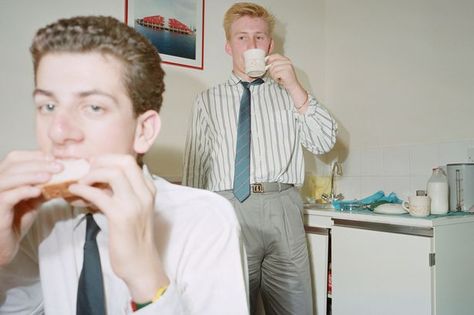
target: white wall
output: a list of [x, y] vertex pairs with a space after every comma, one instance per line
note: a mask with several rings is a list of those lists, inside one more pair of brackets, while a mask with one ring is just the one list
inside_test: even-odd
[[[354, 169], [355, 164], [360, 170], [360, 159], [386, 147], [403, 150], [403, 146], [419, 144], [440, 147], [445, 143], [455, 142], [457, 152], [464, 152], [464, 145], [473, 138], [474, 94], [474, 61], [474, 42], [472, 38], [474, 22], [470, 15], [474, 10], [474, 2], [467, 0], [444, 1], [438, 0], [359, 0], [300, 0], [294, 3], [283, 0], [256, 1], [266, 6], [280, 19], [277, 28], [277, 48], [293, 59], [300, 79], [337, 117], [340, 127], [340, 135], [336, 150], [317, 159], [306, 153], [307, 170], [325, 174], [331, 161], [336, 158]], [[35, 29], [58, 18], [80, 14], [102, 14], [124, 18], [124, 0], [84, 1], [60, 0], [0, 0], [0, 96], [0, 156], [13, 149], [34, 147], [33, 132], [33, 115], [31, 98], [32, 74], [28, 47]], [[155, 171], [173, 180], [181, 176], [181, 162], [187, 122], [194, 97], [200, 90], [226, 79], [229, 73], [231, 60], [223, 51], [224, 35], [221, 24], [223, 13], [233, 1], [207, 0], [205, 8], [205, 58], [203, 71], [165, 65], [167, 89], [162, 113], [163, 123], [162, 133], [147, 160]], [[434, 165], [426, 165], [428, 170]]]
[[474, 91], [474, 42], [473, 38], [474, 24], [474, 2], [470, 0], [402, 0], [398, 1], [386, 0], [332, 0], [326, 2], [326, 78], [325, 82], [327, 101], [345, 129], [350, 130], [351, 145], [356, 147], [433, 142], [473, 137]]
[[[64, 0], [0, 0], [0, 40], [2, 48], [0, 52], [0, 92], [2, 96], [0, 104], [0, 156], [2, 157], [12, 149], [35, 148], [32, 103], [31, 99], [32, 85], [32, 69], [28, 48], [34, 32], [40, 27], [59, 18], [77, 15], [96, 14], [111, 15], [124, 20], [124, 0], [110, 0], [100, 1], [84, 0], [80, 1]], [[165, 81], [167, 85], [162, 113], [163, 127], [157, 142], [147, 157], [147, 161], [155, 172], [172, 179], [180, 178], [182, 173], [181, 164], [187, 123], [194, 98], [197, 93], [213, 84], [226, 80], [231, 70], [231, 58], [224, 53], [224, 33], [222, 27], [222, 15], [233, 2], [228, 0], [207, 0], [205, 7], [205, 34], [204, 71], [164, 65], [166, 73]], [[295, 60], [295, 65], [305, 85], [319, 94], [323, 93], [323, 62], [324, 46], [322, 29], [322, 1], [301, 0], [300, 6], [289, 8], [287, 0], [271, 1], [257, 1], [267, 6], [284, 21], [277, 25], [277, 47]]]
[[343, 127], [339, 150], [321, 158], [326, 161], [336, 157], [343, 162], [344, 175], [337, 179], [337, 189], [345, 194], [346, 198], [365, 197], [379, 190], [396, 193], [403, 198], [414, 193], [418, 189], [425, 189], [432, 167], [452, 163], [468, 161], [468, 149], [474, 146], [474, 74], [474, 41], [472, 36], [474, 29], [474, 2], [469, 0], [402, 0], [398, 1], [378, 0], [326, 0], [325, 21], [326, 39], [325, 78], [325, 99]]
[[105, 15], [123, 16], [123, 8], [110, 4], [116, 1], [75, 1], [50, 0], [46, 1], [20, 0], [0, 0], [0, 96], [0, 158], [13, 149], [30, 149], [35, 147], [34, 130], [34, 109], [32, 101], [33, 81], [33, 75], [31, 58], [29, 52], [29, 47], [34, 34], [37, 29], [61, 17], [68, 17], [73, 15], [88, 14], [92, 12]]

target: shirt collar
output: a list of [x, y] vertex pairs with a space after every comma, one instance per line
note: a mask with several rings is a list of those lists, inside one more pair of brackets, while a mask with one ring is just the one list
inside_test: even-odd
[[[234, 86], [240, 84], [241, 81], [245, 81], [238, 76], [238, 75], [233, 72], [232, 72], [230, 77], [228, 81], [228, 84], [232, 86]], [[272, 80], [266, 74], [261, 78], [265, 82]]]
[[[74, 229], [77, 229], [84, 222], [86, 218], [86, 214], [90, 213], [91, 211], [86, 207], [75, 207], [73, 208], [75, 224], [74, 225]], [[98, 210], [97, 212], [93, 212], [93, 215], [94, 219], [101, 230], [103, 229], [105, 222], [105, 216], [101, 213]]]

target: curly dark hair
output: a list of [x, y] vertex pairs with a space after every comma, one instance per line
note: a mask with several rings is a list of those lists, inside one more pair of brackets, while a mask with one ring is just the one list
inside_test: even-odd
[[129, 26], [112, 17], [100, 16], [80, 16], [67, 19], [61, 19], [38, 30], [33, 40], [30, 50], [33, 60], [35, 79], [38, 67], [42, 57], [49, 53], [63, 52], [80, 53], [97, 52], [114, 56], [122, 62], [125, 68], [123, 79], [126, 88], [133, 104], [133, 109], [136, 116], [140, 115], [148, 110], [154, 110], [159, 112], [162, 104], [162, 95], [164, 91], [164, 72], [161, 66], [161, 60], [157, 50], [145, 37]]

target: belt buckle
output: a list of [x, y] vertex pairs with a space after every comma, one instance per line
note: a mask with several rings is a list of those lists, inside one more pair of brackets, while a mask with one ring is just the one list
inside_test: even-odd
[[251, 185], [252, 191], [254, 193], [264, 193], [263, 185], [260, 183], [256, 183]]

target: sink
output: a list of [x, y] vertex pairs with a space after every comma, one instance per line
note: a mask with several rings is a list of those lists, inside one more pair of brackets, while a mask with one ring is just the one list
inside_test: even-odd
[[[358, 202], [347, 202], [340, 205], [342, 206], [336, 211], [347, 212], [361, 212], [359, 211], [365, 212], [368, 210]], [[333, 203], [305, 203], [304, 206], [305, 209], [320, 210], [326, 210], [331, 211], [336, 210], [332, 204]]]
[[334, 210], [334, 208], [331, 203], [305, 203], [304, 206], [305, 209], [322, 210]]

